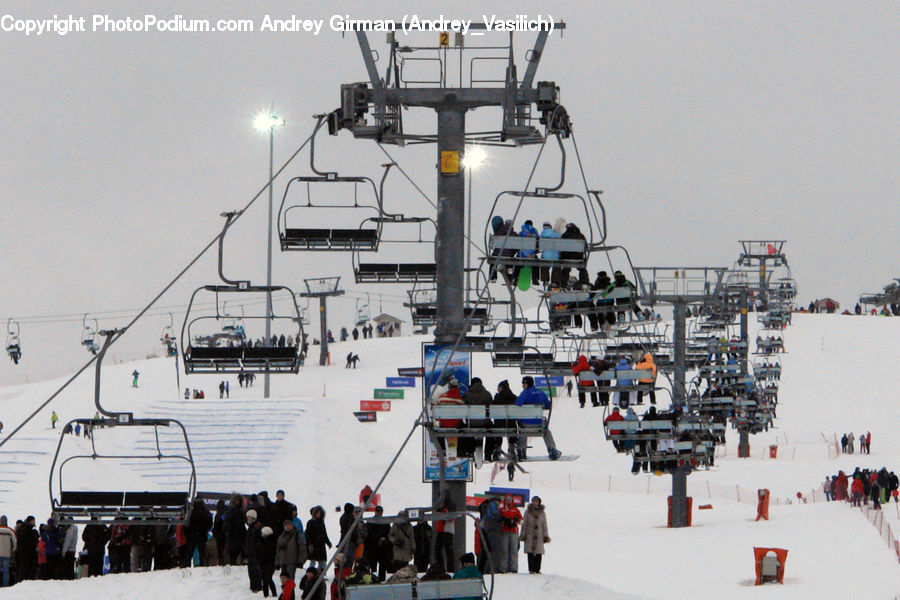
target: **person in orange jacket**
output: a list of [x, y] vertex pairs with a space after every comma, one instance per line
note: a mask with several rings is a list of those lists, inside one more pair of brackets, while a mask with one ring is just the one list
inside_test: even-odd
[[[651, 353], [645, 353], [642, 361], [635, 366], [635, 370], [651, 370], [651, 375], [650, 377], [639, 380], [640, 384], [648, 384], [655, 385], [656, 378], [658, 370]], [[649, 392], [650, 404], [656, 404], [655, 390], [651, 389]], [[639, 390], [637, 394], [637, 404], [642, 404], [643, 391]]]
[[[581, 408], [585, 408], [586, 397], [586, 393], [590, 391], [592, 406], [599, 406], [598, 395], [593, 380], [582, 381], [578, 381], [578, 400]], [[572, 368], [573, 375], [578, 379], [581, 372], [590, 372], [591, 368], [586, 356], [579, 355], [576, 363]]]

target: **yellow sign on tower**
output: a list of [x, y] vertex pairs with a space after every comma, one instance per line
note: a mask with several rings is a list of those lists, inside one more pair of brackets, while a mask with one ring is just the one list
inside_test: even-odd
[[459, 173], [459, 151], [441, 151], [440, 164], [440, 171], [442, 175], [453, 175]]
[[440, 32], [439, 35], [439, 45], [442, 47], [448, 47], [449, 45], [449, 32]]

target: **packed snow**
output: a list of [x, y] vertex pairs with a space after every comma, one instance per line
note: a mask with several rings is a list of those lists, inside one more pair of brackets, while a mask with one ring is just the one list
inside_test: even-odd
[[[544, 575], [496, 576], [494, 599], [531, 598], [844, 598], [858, 595], [863, 581], [867, 598], [891, 598], [900, 592], [899, 558], [860, 511], [843, 504], [822, 502], [821, 483], [825, 476], [862, 467], [900, 469], [896, 392], [900, 379], [899, 319], [796, 314], [787, 332], [776, 427], [751, 438], [752, 458], [736, 459], [737, 434], [731, 431], [714, 469], [689, 476], [689, 494], [694, 497], [693, 527], [666, 529], [666, 498], [671, 488], [670, 476], [630, 475], [630, 458], [617, 454], [603, 436], [601, 409], [583, 408], [563, 394], [554, 405], [552, 429], [561, 451], [582, 456], [573, 463], [529, 463], [512, 484], [501, 471], [495, 485], [528, 488], [546, 504], [552, 541], [543, 562]], [[332, 358], [354, 351], [362, 358], [358, 370], [347, 370], [339, 357], [327, 368], [307, 363], [298, 376], [272, 376], [272, 399], [263, 401], [261, 377], [251, 389], [240, 388], [232, 377], [229, 400], [218, 401], [218, 376], [185, 376], [177, 388], [173, 360], [163, 358], [103, 367], [103, 399], [111, 408], [133, 411], [136, 416], [168, 416], [184, 420], [191, 438], [200, 491], [252, 491], [284, 489], [303, 514], [316, 504], [331, 508], [356, 499], [363, 485], [374, 485], [407, 435], [421, 407], [421, 389], [410, 389], [373, 423], [358, 423], [352, 412], [401, 367], [418, 366], [423, 337], [404, 337], [333, 344]], [[50, 429], [50, 411], [56, 410], [61, 425], [70, 419], [93, 416], [93, 379], [90, 371], [78, 379], [0, 452], [0, 510], [13, 521], [32, 513], [41, 521], [49, 516], [47, 476], [60, 431]], [[197, 600], [254, 597], [246, 585], [246, 569], [214, 567], [65, 582], [27, 582], [2, 592], [2, 597], [89, 599], [101, 598], [157, 599], [160, 595]], [[414, 433], [380, 492], [387, 513], [427, 503], [431, 489], [422, 483], [421, 433]], [[0, 412], [8, 432], [61, 384], [61, 380], [0, 389]], [[149, 489], [166, 489], [177, 482], [180, 472], [133, 464], [101, 476], [84, 474], [83, 487], [119, 486], [123, 472]], [[753, 546], [775, 546], [789, 549], [784, 584], [754, 588]], [[872, 432], [872, 455], [835, 456], [834, 439], [847, 432]], [[474, 371], [491, 388], [505, 378], [518, 390], [518, 370], [491, 368], [489, 356], [475, 356]], [[769, 521], [754, 522], [758, 488], [770, 488], [773, 498]], [[491, 466], [479, 470], [469, 493], [485, 491], [491, 484]], [[883, 511], [895, 535], [900, 532], [900, 511], [892, 502]], [[206, 400], [183, 400], [183, 387], [204, 388]], [[330, 510], [327, 527], [336, 535], [338, 514]], [[131, 371], [141, 372], [139, 388], [131, 388]], [[767, 458], [769, 445], [778, 444], [778, 459]], [[532, 453], [544, 452], [538, 439]], [[809, 501], [800, 504], [797, 491]]]

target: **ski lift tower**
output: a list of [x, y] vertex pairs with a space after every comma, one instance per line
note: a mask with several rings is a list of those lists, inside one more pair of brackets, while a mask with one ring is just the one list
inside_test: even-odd
[[785, 240], [739, 240], [742, 247], [742, 251], [738, 260], [738, 265], [745, 267], [759, 267], [759, 305], [758, 310], [766, 310], [768, 302], [768, 282], [774, 269], [781, 266], [787, 266], [787, 259], [783, 252], [783, 247], [786, 242]]
[[[340, 276], [334, 277], [312, 278], [303, 280], [308, 291], [299, 294], [299, 296], [307, 298], [319, 298], [320, 330], [321, 340], [319, 366], [326, 366], [328, 355], [327, 322], [327, 308], [326, 304], [327, 298], [344, 295], [345, 291], [339, 288]], [[301, 353], [305, 341], [301, 339], [298, 343]]]
[[[642, 268], [636, 267], [635, 272], [640, 302], [651, 307], [658, 303], [671, 304], [674, 310], [674, 328], [673, 332], [674, 360], [673, 403], [675, 407], [684, 407], [686, 403], [686, 321], [688, 305], [695, 303], [707, 303], [720, 296], [723, 290], [723, 277], [728, 268], [706, 267], [681, 268], [651, 267]], [[687, 476], [692, 470], [690, 463], [668, 469], [673, 478], [672, 487], [671, 527], [686, 527], [688, 520], [687, 497]]]
[[[534, 81], [550, 32], [565, 29], [565, 22], [540, 23], [533, 46], [526, 55], [525, 74], [519, 79], [514, 56], [513, 32], [504, 32], [508, 37], [508, 43], [472, 44], [486, 34], [487, 26], [482, 23], [472, 23], [468, 37], [460, 33], [436, 32], [430, 45], [409, 45], [407, 33], [387, 32], [388, 51], [382, 77], [376, 64], [379, 54], [371, 48], [366, 31], [356, 31], [356, 37], [367, 71], [368, 81], [341, 85], [341, 105], [328, 116], [329, 133], [336, 135], [340, 129], [349, 129], [355, 137], [398, 145], [436, 143], [437, 212], [435, 250], [437, 288], [435, 342], [442, 345], [452, 345], [465, 335], [468, 327], [464, 312], [464, 281], [465, 191], [466, 169], [464, 161], [467, 144], [512, 145], [538, 144], [544, 141], [547, 132], [569, 134], [569, 117], [559, 102], [559, 89], [553, 81]], [[403, 110], [417, 107], [431, 109], [437, 113], [437, 132], [410, 132], [405, 130]], [[487, 107], [501, 108], [499, 130], [466, 132], [466, 115], [468, 111]], [[438, 500], [445, 492], [457, 506], [465, 506], [466, 482], [433, 483], [433, 498]], [[455, 535], [454, 556], [465, 553], [466, 535]], [[467, 531], [464, 519], [457, 519], [456, 532]], [[491, 66], [501, 64], [504, 70], [490, 76]], [[437, 66], [428, 76], [422, 71], [433, 65]], [[537, 128], [538, 123], [547, 127], [543, 132]]]

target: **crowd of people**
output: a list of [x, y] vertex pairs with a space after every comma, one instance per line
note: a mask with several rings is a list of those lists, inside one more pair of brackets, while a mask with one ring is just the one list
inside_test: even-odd
[[[34, 515], [17, 521], [14, 528], [7, 526], [7, 516], [0, 517], [0, 585], [5, 587], [26, 580], [72, 579], [114, 573], [143, 572], [193, 566], [246, 565], [250, 591], [284, 599], [325, 600], [328, 587], [323, 581], [314, 592], [313, 585], [328, 564], [328, 551], [337, 545], [330, 598], [343, 600], [346, 586], [418, 580], [435, 580], [464, 577], [481, 577], [481, 573], [518, 573], [518, 553], [523, 544], [530, 573], [539, 573], [546, 544], [550, 542], [545, 512], [540, 497], [533, 497], [523, 515], [508, 495], [501, 501], [490, 497], [481, 502], [476, 522], [475, 553], [453, 556], [454, 514], [444, 520], [412, 522], [405, 510], [386, 520], [382, 506], [373, 506], [368, 495], [361, 500], [374, 514], [374, 520], [362, 519], [363, 505], [345, 504], [340, 519], [340, 539], [333, 542], [328, 534], [323, 506], [311, 507], [305, 526], [296, 508], [279, 489], [273, 502], [265, 491], [245, 497], [239, 493], [218, 501], [212, 512], [204, 499], [195, 499], [188, 520], [179, 525], [145, 524], [138, 518], [108, 526], [95, 519], [79, 533], [78, 525], [59, 525], [52, 517], [37, 527]], [[439, 507], [439, 512], [456, 512], [449, 500]], [[83, 549], [77, 553], [78, 540], [83, 541]], [[282, 586], [275, 585], [276, 572]]]
[[835, 475], [826, 477], [822, 485], [823, 491], [827, 501], [848, 501], [854, 506], [868, 505], [871, 500], [874, 509], [879, 509], [891, 499], [896, 503], [900, 501], [900, 483], [896, 474], [883, 467], [879, 470], [857, 467], [849, 478], [842, 469]]
[[[493, 395], [485, 388], [481, 379], [474, 376], [468, 388], [464, 389], [454, 376], [449, 376], [444, 383], [434, 387], [429, 397], [432, 405], [514, 405], [518, 406], [537, 405], [549, 410], [551, 403], [550, 399], [544, 391], [535, 386], [534, 377], [524, 376], [521, 383], [522, 389], [518, 396], [512, 391], [508, 381], [504, 380], [499, 383]], [[458, 455], [474, 458], [477, 467], [484, 461], [496, 461], [504, 458], [521, 461], [526, 459], [527, 437], [510, 434], [508, 438], [508, 453], [502, 452], [502, 436], [466, 437], [459, 439]], [[458, 428], [465, 427], [488, 431], [493, 428], [503, 429], [507, 431], [518, 427], [533, 428], [544, 425], [543, 419], [520, 419], [513, 423], [507, 420], [473, 419], [467, 425], [462, 419], [440, 419], [437, 424], [442, 428]], [[562, 454], [557, 448], [549, 427], [545, 427], [542, 434], [550, 460], [557, 460]]]

